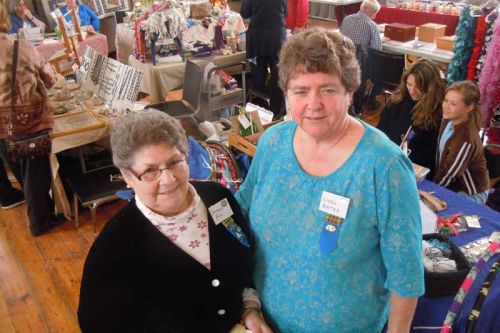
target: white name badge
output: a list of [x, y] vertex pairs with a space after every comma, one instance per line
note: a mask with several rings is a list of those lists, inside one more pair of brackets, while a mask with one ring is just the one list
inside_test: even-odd
[[341, 218], [346, 218], [347, 213], [350, 201], [350, 199], [329, 192], [323, 191], [320, 204], [319, 209], [324, 212]]
[[211, 215], [216, 225], [217, 225], [233, 215], [234, 214], [227, 199], [224, 199], [213, 205], [208, 208]]

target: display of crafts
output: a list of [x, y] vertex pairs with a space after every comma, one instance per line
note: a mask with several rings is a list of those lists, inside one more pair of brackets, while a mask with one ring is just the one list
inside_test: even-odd
[[165, 58], [178, 56], [187, 57], [204, 57], [212, 55], [213, 50], [217, 50], [218, 54], [230, 54], [244, 49], [244, 37], [245, 27], [243, 21], [238, 13], [231, 12], [225, 1], [207, 1], [185, 2], [177, 0], [165, 0], [159, 3], [155, 2], [149, 10], [137, 5], [130, 17], [133, 22], [136, 44], [134, 56], [143, 62], [151, 59], [154, 65], [158, 56]]
[[440, 1], [420, 0], [416, 1], [410, 0], [389, 0], [386, 4], [390, 7], [396, 7], [406, 9], [416, 10], [420, 11], [433, 12], [445, 14], [460, 15], [463, 5], [460, 5], [453, 2], [445, 1]]
[[[102, 107], [105, 106], [103, 101], [95, 96], [90, 92], [82, 88], [81, 84], [72, 80], [65, 80], [62, 76], [49, 91], [48, 94], [54, 115], [61, 115], [70, 112], [79, 112], [83, 110], [84, 106], [90, 108]], [[103, 108], [99, 108], [100, 111]]]

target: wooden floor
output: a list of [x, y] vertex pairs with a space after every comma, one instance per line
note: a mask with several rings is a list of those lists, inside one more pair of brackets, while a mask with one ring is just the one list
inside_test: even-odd
[[[48, 234], [34, 238], [30, 235], [27, 225], [26, 205], [22, 205], [16, 208], [8, 210], [0, 210], [0, 333], [21, 332], [39, 333], [46, 332], [80, 332], [77, 320], [76, 311], [78, 306], [79, 294], [83, 264], [93, 240], [92, 226], [88, 209], [81, 209], [81, 225], [79, 230], [69, 221]], [[98, 208], [98, 230], [127, 202], [117, 201]]]

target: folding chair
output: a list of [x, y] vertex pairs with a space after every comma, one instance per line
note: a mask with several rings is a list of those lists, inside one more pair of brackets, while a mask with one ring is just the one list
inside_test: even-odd
[[382, 88], [386, 99], [387, 95], [391, 95], [398, 86], [401, 80], [405, 64], [405, 60], [404, 55], [375, 49], [370, 47], [368, 50], [369, 67], [368, 72], [368, 77], [372, 84], [365, 98], [366, 101], [371, 94], [375, 86], [378, 85]]
[[79, 227], [79, 218], [78, 209], [79, 201], [82, 206], [90, 208], [92, 219], [94, 236], [96, 233], [96, 210], [101, 204], [115, 200], [119, 198], [116, 194], [117, 191], [126, 189], [126, 184], [122, 178], [119, 170], [113, 165], [69, 176], [65, 179], [73, 192], [73, 212], [76, 227]]
[[182, 100], [170, 101], [163, 102], [146, 106], [146, 108], [153, 108], [166, 113], [175, 118], [192, 117], [200, 110], [200, 102], [202, 90], [203, 76], [204, 70], [195, 63], [188, 59], [186, 62], [182, 96]]
[[64, 49], [59, 51], [51, 57], [48, 61], [60, 75], [67, 76], [73, 74], [80, 64], [80, 56], [78, 50], [79, 42], [83, 42], [83, 38], [81, 32], [79, 22], [73, 9], [66, 15], [71, 15], [75, 33], [70, 35], [66, 30], [65, 21], [64, 17], [60, 16], [57, 17], [58, 25], [61, 32], [64, 46]]

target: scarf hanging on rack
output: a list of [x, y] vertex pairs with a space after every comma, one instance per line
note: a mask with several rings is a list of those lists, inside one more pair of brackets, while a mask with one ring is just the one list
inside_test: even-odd
[[467, 68], [474, 46], [474, 35], [476, 28], [476, 24], [477, 18], [470, 15], [471, 10], [471, 6], [467, 5], [462, 12], [456, 32], [456, 37], [454, 49], [453, 48], [454, 55], [448, 67], [448, 72], [447, 76], [448, 84], [458, 81], [465, 80], [467, 72]]
[[476, 75], [476, 67], [480, 57], [483, 44], [484, 44], [487, 29], [487, 25], [485, 20], [485, 16], [480, 16], [477, 20], [476, 33], [475, 31], [474, 46], [470, 61], [469, 60], [467, 75], [467, 80], [473, 80]]
[[482, 123], [482, 127], [487, 128], [490, 126], [490, 120], [493, 115], [494, 109], [497, 108], [500, 103], [500, 61], [497, 59], [500, 59], [500, 19], [496, 19], [491, 42], [488, 48], [484, 64], [479, 81], [479, 86], [481, 93], [481, 103]]
[[484, 66], [484, 62], [487, 54], [487, 50], [491, 42], [493, 34], [493, 29], [495, 24], [495, 20], [496, 20], [498, 16], [498, 12], [495, 12], [491, 14], [485, 19], [487, 26], [487, 30], [484, 42], [482, 46], [481, 53], [480, 57], [477, 64], [476, 73], [474, 80], [475, 82], [479, 82], [479, 80], [482, 70]]

